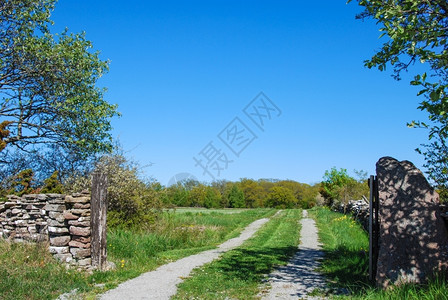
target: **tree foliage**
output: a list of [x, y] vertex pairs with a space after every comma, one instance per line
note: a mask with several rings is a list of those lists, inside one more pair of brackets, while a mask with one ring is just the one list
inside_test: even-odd
[[246, 207], [245, 198], [243, 191], [236, 184], [232, 184], [231, 188], [228, 191], [226, 196], [229, 202], [229, 207], [234, 208], [241, 208]]
[[213, 182], [209, 184], [196, 181], [189, 181], [187, 186], [185, 182], [170, 186], [165, 188], [166, 193], [163, 202], [168, 206], [191, 207], [220, 208], [245, 208], [268, 207], [277, 207], [282, 208], [298, 207], [309, 208], [314, 206], [319, 193], [319, 184], [312, 186], [307, 184], [303, 184], [292, 180], [281, 180], [265, 179], [255, 180], [247, 178], [243, 178], [238, 181], [232, 182], [224, 180]]
[[[133, 226], [142, 227], [149, 227], [153, 225], [158, 213], [163, 206], [162, 201], [165, 192], [161, 190], [161, 186], [156, 182], [142, 178], [141, 173], [141, 166], [136, 162], [126, 157], [120, 148], [115, 148], [112, 153], [102, 156], [95, 166], [95, 171], [106, 174], [108, 178], [108, 191], [107, 195], [108, 209], [108, 223], [112, 226], [118, 225], [128, 227]], [[90, 173], [83, 175], [73, 177], [66, 181], [65, 188], [68, 192], [78, 192], [85, 189], [90, 190], [92, 182], [92, 170]]]
[[[50, 144], [69, 149], [81, 156], [111, 149], [110, 119], [117, 114], [116, 107], [103, 100], [104, 90], [96, 86], [97, 81], [108, 69], [108, 63], [99, 59], [99, 52], [91, 52], [92, 44], [85, 37], [85, 33], [75, 34], [65, 31], [60, 34], [51, 34], [50, 29], [51, 22], [50, 15], [56, 0], [0, 0], [0, 150], [10, 147], [24, 151], [34, 151], [36, 146], [43, 147]], [[1, 159], [6, 160], [4, 154]]]
[[346, 169], [342, 168], [338, 169], [333, 167], [330, 171], [326, 170], [323, 177], [323, 181], [321, 183], [320, 194], [325, 198], [326, 205], [331, 206], [340, 202], [346, 203], [350, 200], [358, 200], [362, 198], [362, 196], [368, 197], [369, 193], [369, 189], [367, 183], [366, 173], [362, 171], [356, 172], [360, 178], [357, 180], [349, 175]]
[[255, 207], [264, 207], [264, 201], [266, 197], [268, 190], [264, 186], [264, 181], [260, 180], [258, 182], [252, 179], [244, 178], [237, 183], [239, 188], [243, 193], [244, 196], [245, 206], [250, 208]]
[[296, 206], [298, 201], [294, 196], [293, 192], [289, 189], [283, 186], [274, 186], [270, 189], [270, 193], [268, 195], [266, 202], [268, 207], [280, 208], [284, 209], [285, 208], [292, 208]]
[[395, 78], [399, 79], [403, 71], [407, 72], [415, 63], [422, 63], [426, 70], [420, 74], [416, 74], [410, 84], [421, 87], [418, 95], [424, 98], [418, 108], [428, 113], [429, 122], [413, 121], [408, 125], [412, 127], [421, 127], [429, 129], [429, 137], [430, 143], [422, 145], [427, 149], [420, 151], [425, 157], [429, 175], [435, 181], [436, 185], [447, 187], [446, 175], [446, 167], [448, 163], [448, 156], [445, 145], [448, 134], [448, 2], [444, 0], [396, 0], [392, 1], [376, 0], [358, 0], [359, 5], [364, 6], [364, 11], [356, 17], [362, 19], [371, 18], [376, 19], [380, 26], [381, 36], [388, 36], [387, 40], [371, 59], [366, 61], [365, 65], [370, 68], [377, 68], [382, 71], [386, 69], [387, 64], [392, 66]]

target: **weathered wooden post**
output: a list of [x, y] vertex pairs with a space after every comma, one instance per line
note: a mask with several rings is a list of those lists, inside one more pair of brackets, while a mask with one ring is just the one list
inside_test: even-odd
[[92, 182], [91, 207], [91, 252], [92, 266], [98, 267], [96, 268], [102, 271], [106, 269], [107, 265], [106, 223], [107, 209], [107, 188], [108, 182], [106, 173], [94, 172]]

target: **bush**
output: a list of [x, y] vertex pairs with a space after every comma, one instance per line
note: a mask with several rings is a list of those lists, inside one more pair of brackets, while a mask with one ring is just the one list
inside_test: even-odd
[[[154, 224], [158, 214], [163, 206], [161, 201], [162, 193], [156, 182], [149, 181], [145, 180], [140, 177], [140, 166], [136, 163], [126, 158], [120, 150], [116, 149], [114, 153], [101, 157], [96, 164], [96, 171], [107, 174], [108, 178], [108, 191], [107, 198], [109, 215], [108, 222], [110, 226], [116, 226], [149, 228]], [[72, 192], [78, 192], [84, 189], [91, 190], [91, 183], [92, 173], [83, 176], [79, 175], [71, 178], [66, 182], [66, 189]]]
[[58, 179], [58, 171], [55, 171], [50, 177], [44, 180], [44, 185], [40, 191], [40, 193], [50, 193], [63, 194], [64, 192], [64, 187], [60, 181]]

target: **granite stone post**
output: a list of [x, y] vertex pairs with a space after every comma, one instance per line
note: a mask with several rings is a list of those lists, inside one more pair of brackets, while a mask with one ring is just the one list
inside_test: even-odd
[[423, 283], [436, 273], [441, 271], [446, 272], [448, 264], [448, 232], [440, 215], [439, 202], [439, 197], [427, 181], [421, 171], [408, 161], [399, 161], [390, 157], [383, 157], [376, 164], [379, 194], [379, 220], [380, 224], [379, 237], [379, 250], [376, 280], [378, 286], [385, 288], [392, 284], [397, 285], [405, 283]]

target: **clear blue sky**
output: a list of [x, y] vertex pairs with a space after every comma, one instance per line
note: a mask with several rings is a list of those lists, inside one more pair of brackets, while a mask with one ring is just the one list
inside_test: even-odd
[[[210, 142], [220, 153], [222, 167], [223, 153], [231, 163], [215, 178], [233, 180], [245, 177], [291, 179], [307, 183], [320, 182], [324, 171], [334, 166], [346, 168], [351, 173], [355, 169], [374, 173], [376, 160], [385, 155], [410, 160], [421, 168], [424, 159], [413, 150], [426, 140], [427, 133], [422, 130], [406, 128], [406, 123], [414, 119], [424, 120], [427, 115], [416, 109], [420, 100], [406, 78], [399, 82], [393, 80], [389, 73], [363, 68], [363, 61], [371, 56], [383, 41], [374, 22], [355, 20], [355, 15], [362, 9], [355, 3], [345, 4], [345, 0], [306, 1], [116, 1], [60, 0], [51, 18], [55, 21], [54, 32], [60, 32], [67, 26], [71, 32], [84, 31], [104, 59], [110, 59], [110, 72], [101, 79], [100, 85], [107, 87], [106, 101], [118, 104], [123, 117], [113, 120], [113, 135], [119, 139], [128, 154], [143, 165], [154, 163], [143, 172], [164, 184], [177, 173], [188, 172], [205, 181], [211, 180], [192, 159], [202, 157]], [[266, 116], [262, 132], [242, 111], [262, 91], [282, 112], [272, 111], [270, 121]], [[238, 158], [225, 144], [227, 131], [217, 137], [223, 130], [232, 128], [243, 133], [239, 140], [226, 141], [243, 149]], [[240, 124], [229, 124], [236, 116], [246, 127]], [[246, 141], [251, 133], [258, 138]]]

